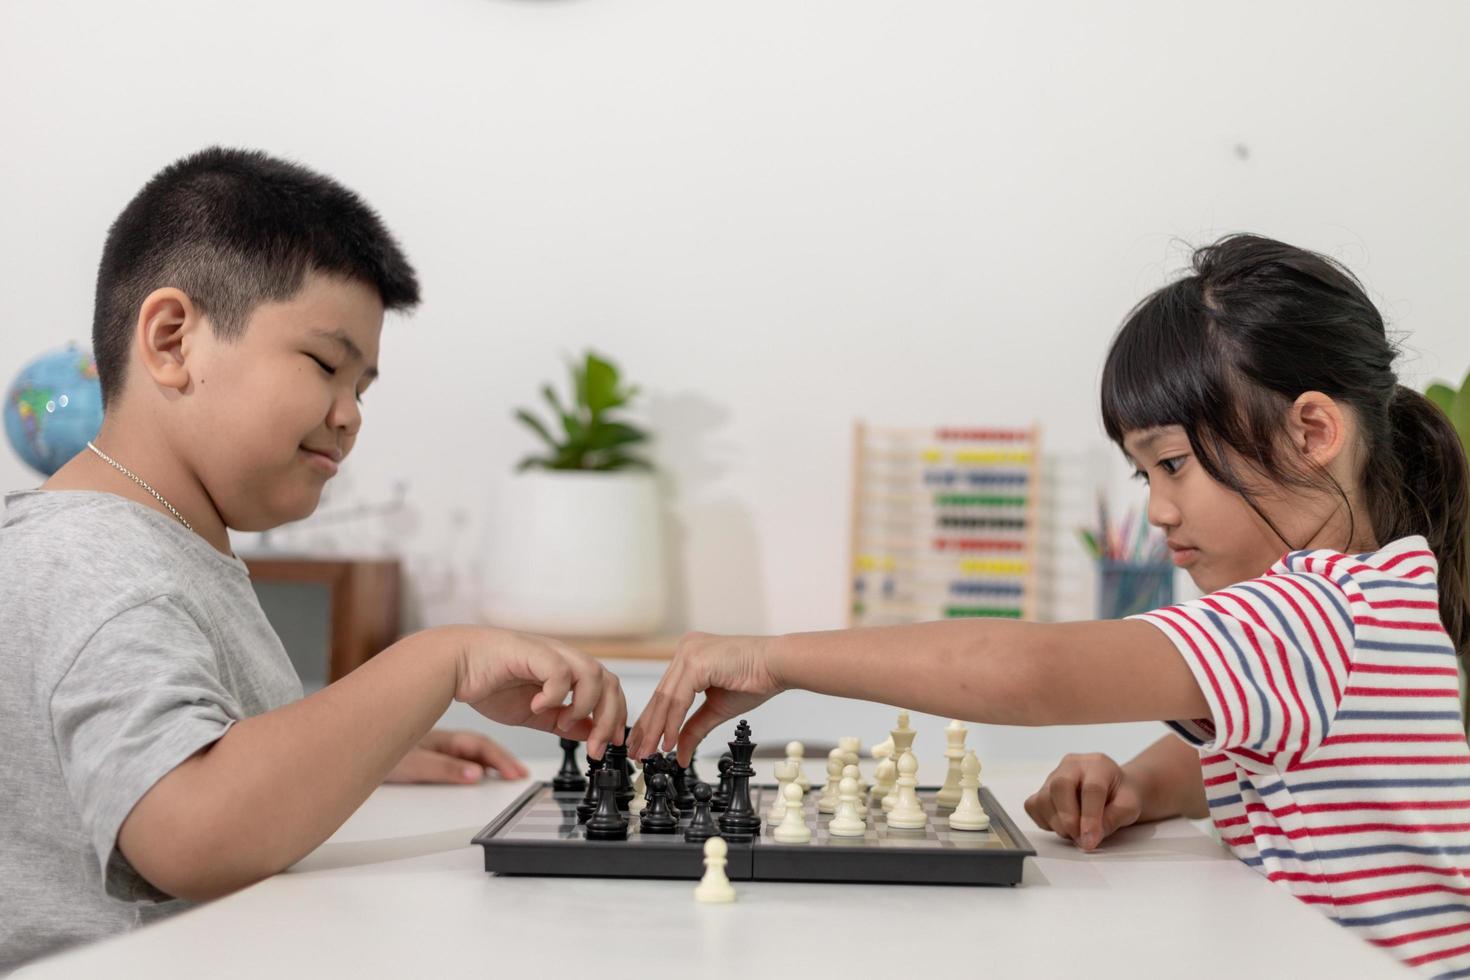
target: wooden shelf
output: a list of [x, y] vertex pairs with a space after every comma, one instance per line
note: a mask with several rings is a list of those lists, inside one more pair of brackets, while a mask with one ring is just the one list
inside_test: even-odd
[[329, 683], [342, 677], [396, 641], [400, 634], [401, 565], [396, 559], [315, 558], [304, 556], [242, 555], [253, 581], [265, 583], [308, 583], [326, 585], [330, 596], [330, 646], [327, 679]]

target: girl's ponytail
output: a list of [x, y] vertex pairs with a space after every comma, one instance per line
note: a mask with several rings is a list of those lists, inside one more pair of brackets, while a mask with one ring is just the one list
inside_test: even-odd
[[[1367, 472], [1374, 529], [1381, 544], [1411, 534], [1424, 534], [1439, 563], [1439, 602], [1442, 623], [1462, 658], [1470, 644], [1470, 544], [1467, 540], [1467, 523], [1470, 519], [1470, 487], [1465, 450], [1456, 431], [1442, 411], [1425, 396], [1400, 384], [1395, 390], [1390, 406], [1392, 464], [1368, 462]], [[1398, 479], [1381, 479], [1394, 469]]]

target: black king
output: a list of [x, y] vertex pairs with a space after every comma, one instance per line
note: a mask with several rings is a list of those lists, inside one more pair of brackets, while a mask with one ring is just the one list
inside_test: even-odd
[[756, 745], [750, 741], [751, 729], [746, 721], [741, 720], [737, 726], [735, 739], [727, 743], [733, 760], [728, 772], [732, 779], [731, 799], [728, 807], [720, 816], [718, 820], [721, 835], [729, 841], [750, 841], [760, 829], [761, 821], [754, 811], [750, 796], [750, 781], [755, 772], [750, 763]]

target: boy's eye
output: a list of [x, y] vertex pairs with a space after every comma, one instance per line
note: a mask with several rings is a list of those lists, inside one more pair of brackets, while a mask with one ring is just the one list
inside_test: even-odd
[[312, 354], [308, 353], [307, 356], [311, 359], [325, 372], [329, 375], [335, 375], [336, 369], [332, 367], [321, 359]]

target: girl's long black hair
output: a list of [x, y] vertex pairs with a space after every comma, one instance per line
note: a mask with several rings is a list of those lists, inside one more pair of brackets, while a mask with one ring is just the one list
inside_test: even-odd
[[[1364, 442], [1364, 468], [1360, 476], [1366, 516], [1380, 545], [1408, 535], [1423, 535], [1439, 561], [1439, 616], [1461, 657], [1470, 644], [1470, 572], [1467, 568], [1467, 524], [1470, 514], [1466, 452], [1445, 414], [1423, 395], [1399, 384], [1392, 365], [1398, 352], [1386, 335], [1383, 319], [1353, 275], [1331, 258], [1262, 237], [1234, 234], [1194, 251], [1191, 273], [1148, 296], [1126, 318], [1107, 357], [1101, 388], [1102, 415], [1108, 436], [1120, 445], [1127, 432], [1167, 425], [1182, 425], [1198, 460], [1212, 477], [1240, 494], [1261, 514], [1250, 492], [1263, 476], [1281, 485], [1332, 491], [1348, 507], [1351, 542], [1356, 519], [1344, 490], [1329, 474], [1298, 459], [1281, 436], [1288, 409], [1303, 392], [1316, 391], [1353, 407]], [[1231, 463], [1230, 449], [1249, 471]], [[1300, 546], [1283, 538], [1286, 551]]]

